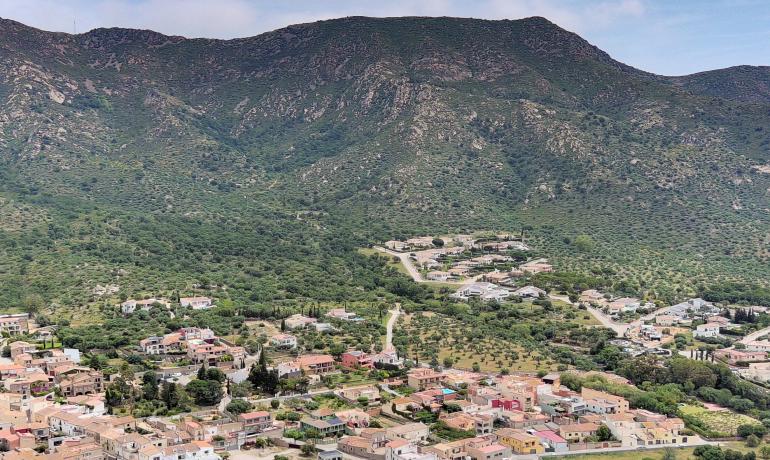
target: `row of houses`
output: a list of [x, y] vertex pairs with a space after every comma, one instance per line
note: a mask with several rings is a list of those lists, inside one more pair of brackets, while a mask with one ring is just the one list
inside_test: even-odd
[[178, 354], [187, 358], [194, 364], [203, 364], [207, 366], [225, 366], [241, 368], [245, 365], [246, 350], [242, 347], [233, 345], [228, 342], [217, 337], [212, 330], [207, 328], [187, 327], [162, 336], [152, 336], [140, 341], [139, 346], [142, 352], [148, 355], [163, 355]]
[[[152, 297], [143, 299], [128, 299], [120, 304], [120, 309], [123, 314], [131, 314], [138, 310], [146, 311], [150, 310], [153, 306], [158, 306], [167, 309], [171, 308], [171, 302], [165, 299]], [[197, 310], [202, 310], [212, 308], [215, 306], [213, 299], [203, 296], [195, 296], [191, 297], [180, 297], [179, 302], [180, 306]]]
[[6, 391], [22, 395], [24, 399], [54, 391], [54, 387], [58, 387], [62, 396], [79, 396], [99, 393], [103, 388], [103, 376], [101, 372], [79, 365], [80, 355], [78, 351], [73, 349], [38, 349], [37, 345], [22, 341], [16, 341], [9, 345], [12, 363], [0, 364], [0, 383]]

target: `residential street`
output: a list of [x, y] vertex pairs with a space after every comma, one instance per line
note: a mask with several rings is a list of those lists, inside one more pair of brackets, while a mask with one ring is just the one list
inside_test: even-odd
[[394, 251], [378, 246], [372, 247], [376, 250], [399, 258], [401, 262], [415, 282], [431, 284], [452, 285], [461, 286], [475, 282], [484, 275], [480, 274], [462, 281], [438, 281], [428, 280], [422, 277], [422, 275], [414, 265], [409, 257], [409, 253], [405, 252], [403, 253]]

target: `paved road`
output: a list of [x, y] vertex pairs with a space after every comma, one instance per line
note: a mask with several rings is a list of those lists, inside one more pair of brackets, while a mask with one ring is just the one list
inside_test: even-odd
[[587, 311], [593, 315], [604, 327], [611, 329], [616, 332], [618, 338], [624, 337], [627, 330], [638, 323], [638, 321], [626, 324], [614, 322], [609, 316], [605, 314], [601, 311], [591, 306], [587, 306]]
[[399, 316], [401, 312], [399, 303], [396, 303], [395, 309], [388, 311], [391, 315], [386, 325], [386, 337], [384, 350], [389, 350], [393, 348], [392, 342], [393, 336], [393, 328], [396, 323]]
[[374, 249], [387, 254], [398, 257], [414, 281], [420, 283], [433, 284], [431, 283], [440, 284], [448, 284], [460, 286], [473, 282], [480, 278], [483, 275], [479, 275], [464, 281], [442, 281], [426, 280], [414, 265], [409, 257], [409, 253], [396, 252], [379, 246], [375, 246]]
[[764, 335], [770, 334], [770, 327], [767, 327], [747, 335], [740, 340], [738, 341], [741, 343], [746, 344], [749, 342], [757, 340], [760, 337]]

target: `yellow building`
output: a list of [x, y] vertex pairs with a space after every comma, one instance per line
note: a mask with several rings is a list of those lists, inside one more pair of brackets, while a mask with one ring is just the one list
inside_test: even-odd
[[545, 450], [538, 437], [529, 434], [522, 430], [516, 429], [504, 428], [499, 430], [495, 433], [498, 437], [498, 442], [506, 446], [510, 447], [515, 454], [539, 454], [544, 452]]

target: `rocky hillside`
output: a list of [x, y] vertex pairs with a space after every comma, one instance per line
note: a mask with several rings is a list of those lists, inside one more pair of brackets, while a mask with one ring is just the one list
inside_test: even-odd
[[[131, 273], [117, 282], [126, 291], [156, 288], [185, 288], [206, 273], [242, 275], [247, 265], [260, 265], [272, 276], [270, 291], [286, 295], [285, 274], [272, 271], [284, 255], [238, 248], [253, 236], [252, 247], [298, 233], [317, 259], [335, 251], [313, 239], [326, 237], [357, 243], [413, 233], [463, 229], [531, 227], [543, 250], [568, 270], [608, 270], [633, 289], [676, 295], [694, 291], [701, 280], [762, 281], [767, 273], [770, 174], [770, 105], [767, 68], [742, 67], [673, 78], [653, 75], [619, 63], [590, 43], [540, 17], [508, 22], [445, 18], [347, 18], [289, 27], [254, 37], [227, 41], [173, 37], [143, 30], [101, 29], [78, 35], [43, 32], [9, 20], [0, 20], [0, 159], [3, 163], [2, 241], [7, 259], [0, 272], [13, 285], [36, 285], [47, 299], [77, 303], [86, 285], [115, 283], [115, 273]], [[575, 253], [571, 239], [585, 233], [598, 244], [590, 253]], [[11, 299], [23, 297], [22, 291], [5, 288]]]

